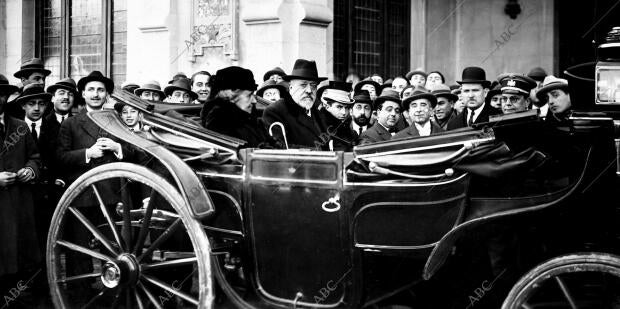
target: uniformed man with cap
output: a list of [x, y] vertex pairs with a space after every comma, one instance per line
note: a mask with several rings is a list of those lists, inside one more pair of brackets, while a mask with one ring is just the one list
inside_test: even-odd
[[509, 73], [502, 76], [499, 82], [501, 86], [502, 96], [501, 101], [500, 99], [502, 113], [505, 114], [520, 112], [528, 110], [530, 107], [530, 101], [529, 96], [532, 89], [536, 86], [536, 82], [532, 79], [524, 75], [513, 73]]

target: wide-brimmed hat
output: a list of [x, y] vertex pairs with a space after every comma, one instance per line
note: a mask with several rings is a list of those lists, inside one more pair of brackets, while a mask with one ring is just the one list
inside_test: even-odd
[[350, 93], [352, 90], [352, 83], [345, 82], [339, 81], [322, 81], [320, 85], [317, 90], [316, 98], [320, 100], [325, 90], [330, 89], [337, 89]]
[[64, 89], [68, 91], [70, 91], [74, 93], [74, 95], [77, 95], [78, 93], [77, 87], [75, 82], [72, 78], [68, 77], [67, 77], [47, 87], [46, 91], [51, 94], [54, 95], [55, 91], [58, 89]]
[[11, 94], [19, 91], [19, 87], [9, 84], [9, 82], [7, 78], [4, 75], [0, 74], [0, 94]]
[[142, 96], [140, 95], [145, 91], [150, 91], [158, 93], [162, 99], [165, 97], [165, 94], [161, 89], [160, 83], [154, 80], [152, 80], [145, 83], [140, 87], [134, 90], [134, 94], [138, 96]]
[[420, 86], [416, 86], [413, 91], [411, 96], [410, 96], [406, 98], [402, 101], [402, 108], [407, 110], [409, 105], [412, 101], [416, 100], [421, 99], [427, 99], [430, 103], [432, 108], [434, 108], [437, 104], [437, 99], [429, 90], [424, 87]]
[[542, 82], [547, 75], [546, 71], [542, 68], [540, 67], [536, 67], [532, 69], [531, 69], [527, 76], [535, 80], [535, 81], [539, 81]]
[[360, 90], [356, 92], [354, 92], [353, 99], [355, 102], [353, 103], [360, 103], [371, 104], [371, 106], [373, 102], [368, 91], [366, 90]]
[[556, 78], [555, 76], [549, 74], [544, 80], [541, 88], [537, 91], [536, 95], [538, 99], [542, 101], [546, 99], [546, 94], [550, 91], [557, 89], [560, 89], [565, 91], [569, 88], [568, 85], [568, 81], [565, 79]]
[[135, 89], [139, 88], [140, 86], [136, 83], [128, 81], [126, 81], [121, 84], [121, 89], [124, 90], [125, 90], [131, 93], [134, 93]]
[[173, 76], [171, 80], [168, 81], [168, 84], [172, 84], [174, 81], [179, 79], [182, 78], [188, 79], [187, 75], [186, 74], [182, 72], [179, 72]]
[[533, 88], [536, 87], [536, 82], [531, 78], [521, 74], [509, 73], [505, 75], [499, 81], [501, 88], [502, 93], [511, 94], [518, 94], [528, 96]]
[[375, 100], [373, 108], [377, 109], [378, 106], [386, 101], [392, 101], [401, 104], [401, 100], [398, 91], [395, 90], [391, 88], [385, 88], [381, 93]]
[[276, 67], [266, 72], [263, 77], [263, 81], [267, 81], [272, 75], [277, 74], [275, 75], [279, 75], [282, 77], [286, 76], [286, 74], [283, 69], [279, 67]]
[[197, 99], [198, 98], [198, 94], [192, 91], [191, 88], [191, 82], [189, 79], [185, 78], [179, 78], [175, 80], [170, 84], [165, 87], [164, 92], [165, 96], [171, 96], [174, 91], [177, 90], [186, 91], [190, 96], [192, 101]]
[[297, 59], [292, 70], [291, 74], [283, 76], [283, 80], [289, 81], [293, 79], [298, 79], [314, 81], [319, 81], [326, 80], [328, 77], [319, 77], [317, 67], [315, 61], [302, 59]]
[[413, 75], [421, 75], [425, 77], [426, 78], [428, 76], [427, 73], [422, 70], [417, 69], [409, 72], [405, 75], [405, 79], [406, 77], [407, 81], [409, 81]]
[[42, 84], [30, 84], [25, 86], [21, 94], [14, 100], [15, 104], [21, 105], [27, 102], [32, 99], [41, 98], [47, 101], [51, 99], [52, 95], [49, 93], [44, 91]]
[[19, 78], [28, 78], [29, 75], [35, 72], [40, 72], [47, 76], [51, 74], [51, 71], [44, 68], [44, 61], [40, 58], [33, 58], [21, 64], [20, 70], [14, 73], [14, 77]]
[[256, 92], [256, 95], [262, 97], [265, 91], [269, 89], [277, 89], [279, 90], [281, 94], [286, 91], [288, 91], [287, 83], [283, 81], [278, 83], [271, 79], [267, 79], [258, 89]]
[[361, 90], [364, 85], [371, 85], [375, 87], [375, 91], [377, 94], [377, 95], [382, 92], [382, 90], [381, 85], [374, 81], [370, 80], [363, 80], [354, 85], [354, 92], [357, 92]]
[[114, 88], [114, 82], [110, 79], [106, 77], [99, 71], [92, 71], [91, 73], [84, 77], [79, 80], [77, 84], [78, 91], [81, 92], [84, 90], [85, 85], [89, 82], [94, 81], [98, 81], [103, 83], [108, 93], [112, 93]]
[[458, 96], [452, 93], [449, 86], [448, 86], [444, 84], [436, 84], [431, 90], [431, 94], [433, 94], [436, 98], [443, 97], [444, 97], [451, 101], [456, 101], [458, 100]]
[[356, 102], [349, 97], [350, 92], [343, 90], [339, 89], [327, 88], [324, 92], [322, 99], [322, 101], [326, 102], [327, 103], [334, 103], [332, 102], [339, 103], [348, 105], [352, 105]]
[[481, 84], [485, 88], [489, 88], [491, 82], [486, 79], [486, 74], [483, 68], [477, 67], [466, 67], [462, 73], [462, 80], [456, 82], [459, 84], [469, 84], [467, 83]]

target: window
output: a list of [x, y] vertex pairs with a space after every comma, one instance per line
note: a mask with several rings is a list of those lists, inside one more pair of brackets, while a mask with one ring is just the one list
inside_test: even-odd
[[45, 0], [42, 5], [43, 21], [42, 20], [41, 56], [45, 62], [45, 66], [51, 70], [52, 74], [48, 77], [47, 84], [53, 83], [66, 76], [70, 76], [77, 81], [82, 77], [94, 70], [99, 70], [105, 75], [112, 78], [115, 83], [120, 85], [126, 78], [126, 47], [127, 43], [126, 18], [126, 0], [84, 0], [80, 1], [62, 0]]
[[355, 70], [362, 79], [374, 73], [380, 73], [385, 80], [407, 72], [409, 68], [410, 36], [410, 2], [398, 0], [334, 0], [334, 73], [336, 77], [344, 79], [350, 70]]

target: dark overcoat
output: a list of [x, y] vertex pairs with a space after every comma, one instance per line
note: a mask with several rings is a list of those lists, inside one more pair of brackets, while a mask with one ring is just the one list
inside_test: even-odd
[[[67, 119], [62, 124], [58, 136], [57, 158], [59, 165], [62, 170], [62, 176], [65, 180], [68, 186], [80, 176], [92, 168], [105, 164], [120, 161], [114, 153], [110, 152], [105, 152], [103, 157], [92, 159], [87, 163], [85, 154], [86, 150], [96, 143], [98, 138], [106, 137], [120, 143], [120, 141], [95, 124], [88, 116], [85, 108], [76, 115]], [[108, 180], [97, 183], [97, 188], [102, 197], [107, 204], [112, 204], [118, 202], [118, 197], [120, 189], [120, 183], [116, 180]], [[88, 189], [85, 193], [80, 195], [73, 205], [75, 207], [89, 207], [98, 205], [97, 199], [92, 190]], [[121, 142], [123, 154], [123, 161], [126, 161], [133, 156], [133, 149]]]
[[374, 125], [362, 133], [360, 140], [360, 145], [390, 140], [392, 137], [391, 133], [376, 121]]
[[[311, 111], [311, 116], [307, 115], [305, 110], [292, 100], [284, 98], [277, 101], [267, 107], [263, 113], [263, 118], [267, 131], [271, 124], [278, 122], [282, 123], [286, 131], [286, 135], [289, 148], [312, 148], [320, 150], [328, 150], [329, 135], [326, 132], [326, 126], [318, 110], [314, 107]], [[280, 128], [274, 126], [273, 131], [275, 138], [282, 143], [284, 143]]]
[[[397, 133], [391, 138], [392, 140], [397, 139], [403, 138], [416, 137], [420, 136], [420, 135], [415, 124], [413, 124], [407, 128]], [[431, 121], [431, 135], [440, 133], [444, 131], [444, 130], [435, 123]]]
[[[35, 226], [33, 210], [35, 206], [33, 202], [33, 184], [16, 183], [5, 187], [0, 187], [0, 275], [13, 274], [32, 266], [39, 262], [40, 258]], [[30, 167], [38, 177], [40, 173], [39, 168], [40, 164], [39, 153], [27, 125], [24, 121], [9, 117], [5, 114], [5, 135], [0, 137], [0, 171], [16, 172], [25, 167]]]
[[[491, 106], [490, 104], [484, 103], [485, 105], [481, 111], [479, 115], [474, 122], [474, 124], [489, 122], [489, 116], [501, 114], [501, 111]], [[449, 121], [447, 126], [447, 130], [452, 130], [460, 128], [467, 127], [467, 109], [464, 109], [458, 116], [453, 118]]]
[[246, 147], [255, 148], [271, 140], [266, 130], [265, 125], [261, 119], [257, 118], [254, 113], [248, 113], [238, 108], [234, 103], [221, 99], [217, 99], [209, 103], [214, 105], [208, 115], [206, 115], [203, 122], [205, 127], [210, 130], [247, 141]]

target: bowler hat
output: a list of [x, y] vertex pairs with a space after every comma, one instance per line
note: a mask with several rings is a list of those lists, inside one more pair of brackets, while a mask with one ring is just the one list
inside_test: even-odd
[[536, 67], [532, 69], [531, 69], [527, 76], [535, 80], [535, 81], [539, 81], [542, 82], [547, 75], [546, 71], [542, 68], [540, 67]]
[[272, 89], [272, 88], [280, 90], [280, 94], [283, 94], [283, 92], [288, 91], [288, 87], [285, 86], [287, 83], [283, 81], [278, 83], [271, 79], [267, 79], [258, 89], [256, 92], [256, 95], [262, 97], [264, 92], [268, 89]]
[[51, 99], [52, 95], [44, 91], [42, 84], [30, 84], [25, 86], [22, 92], [14, 101], [15, 103], [20, 105], [25, 103], [32, 99], [41, 98], [47, 101]]
[[412, 71], [411, 71], [406, 74], [405, 76], [408, 82], [410, 80], [413, 75], [421, 75], [425, 77], [425, 78], [427, 77], [427, 73], [421, 70], [417, 69]]
[[374, 109], [377, 109], [379, 105], [385, 102], [386, 101], [392, 101], [396, 103], [401, 104], [401, 100], [398, 91], [395, 90], [391, 88], [385, 88], [381, 93], [381, 95], [376, 98], [374, 104]]
[[165, 94], [161, 89], [160, 83], [154, 80], [152, 80], [145, 83], [140, 87], [134, 90], [134, 94], [138, 96], [142, 96], [140, 95], [145, 91], [150, 91], [158, 93], [162, 99], [164, 98]]
[[354, 87], [354, 92], [357, 92], [361, 90], [364, 85], [370, 85], [374, 86], [377, 95], [382, 92], [382, 90], [381, 85], [374, 81], [370, 80], [365, 80], [358, 82]]
[[535, 80], [521, 74], [509, 73], [499, 80], [501, 87], [502, 93], [519, 94], [529, 96], [530, 92], [536, 85]]
[[40, 72], [47, 76], [51, 74], [51, 71], [44, 68], [44, 64], [42, 58], [33, 58], [25, 62], [21, 65], [20, 70], [14, 73], [14, 77], [19, 78], [28, 78], [29, 75], [35, 72]]
[[73, 92], [76, 96], [78, 93], [75, 82], [72, 78], [68, 77], [66, 78], [61, 80], [56, 83], [51, 85], [47, 87], [47, 92], [53, 95], [57, 89], [64, 89]]
[[189, 79], [185, 78], [179, 78], [175, 80], [171, 83], [172, 84], [167, 85], [164, 90], [164, 94], [167, 96], [171, 96], [172, 94], [175, 90], [179, 90], [187, 92], [190, 96], [192, 101], [197, 99], [198, 98], [198, 94], [192, 91], [190, 86], [191, 82]]
[[97, 81], [102, 82], [105, 86], [106, 90], [108, 93], [112, 93], [114, 88], [114, 82], [110, 79], [106, 77], [99, 71], [92, 71], [90, 74], [82, 78], [78, 81], [77, 86], [79, 92], [82, 92], [87, 83], [93, 81]]
[[411, 95], [403, 100], [402, 103], [402, 108], [404, 109], [408, 109], [408, 106], [412, 101], [420, 99], [427, 99], [430, 103], [432, 108], [436, 107], [437, 102], [437, 98], [430, 91], [424, 87], [420, 86], [416, 86], [413, 91]]
[[293, 79], [298, 79], [314, 81], [319, 81], [326, 80], [326, 77], [319, 77], [317, 67], [315, 61], [302, 59], [297, 59], [292, 70], [291, 74], [283, 76], [283, 80], [289, 81]]
[[11, 94], [19, 91], [19, 87], [9, 84], [9, 82], [7, 78], [4, 75], [0, 74], [0, 94]]
[[537, 91], [536, 96], [540, 101], [544, 101], [548, 92], [556, 89], [560, 89], [566, 92], [568, 89], [568, 81], [565, 79], [556, 78], [556, 77], [552, 75], [548, 75], [544, 80], [541, 88]]
[[448, 86], [444, 84], [438, 84], [433, 87], [431, 91], [431, 94], [438, 98], [440, 97], [444, 97], [451, 101], [455, 101], [454, 102], [458, 100], [458, 96], [452, 93], [449, 86]]
[[272, 75], [276, 74], [277, 75], [281, 75], [279, 76], [284, 77], [286, 74], [283, 69], [279, 67], [276, 67], [266, 72], [263, 77], [263, 81], [267, 81]]
[[462, 73], [462, 80], [456, 82], [459, 84], [481, 84], [485, 88], [489, 88], [490, 84], [490, 81], [486, 80], [486, 74], [483, 68], [477, 67], [466, 67]]
[[368, 91], [366, 90], [360, 90], [356, 92], [354, 92], [353, 99], [355, 102], [353, 103], [359, 103], [372, 104], [372, 100]]
[[253, 92], [257, 89], [253, 74], [250, 70], [241, 67], [235, 66], [230, 66], [223, 69], [218, 70], [213, 78], [213, 88], [217, 91], [229, 89], [235, 90], [236, 89], [249, 90]]

